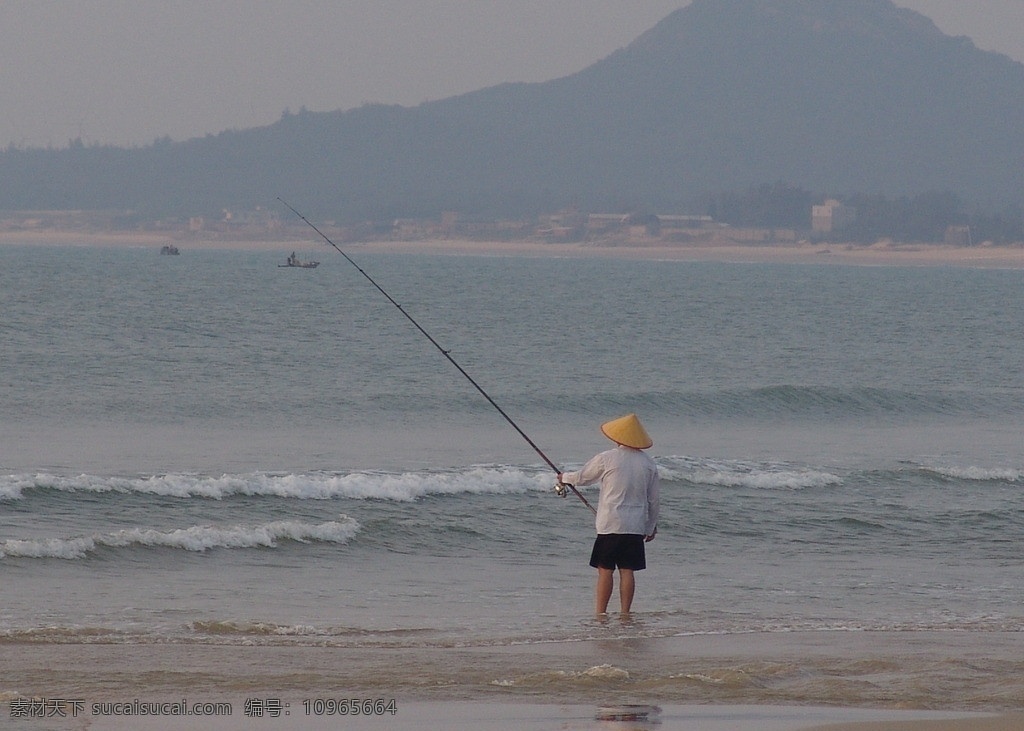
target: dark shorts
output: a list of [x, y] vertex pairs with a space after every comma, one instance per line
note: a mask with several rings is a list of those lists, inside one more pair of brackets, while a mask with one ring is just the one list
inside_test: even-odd
[[617, 568], [638, 571], [646, 568], [644, 536], [633, 534], [599, 534], [595, 541], [590, 561], [590, 566], [597, 568], [613, 569]]

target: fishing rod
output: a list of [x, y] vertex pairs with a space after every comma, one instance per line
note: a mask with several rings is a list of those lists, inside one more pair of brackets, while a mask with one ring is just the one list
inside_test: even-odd
[[[444, 348], [385, 290], [362, 268], [327, 236], [301, 213], [280, 196], [278, 200], [311, 228], [339, 253], [393, 305], [397, 308], [414, 327], [448, 360], [521, 436], [556, 474], [560, 475], [562, 471], [555, 464], [520, 427], [452, 356], [449, 350]], [[595, 515], [596, 511], [574, 485], [558, 482], [554, 491], [561, 497], [566, 496], [566, 489], [570, 489]]]

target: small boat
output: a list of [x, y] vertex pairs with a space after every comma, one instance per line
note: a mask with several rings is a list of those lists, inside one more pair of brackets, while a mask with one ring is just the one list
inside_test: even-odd
[[301, 261], [297, 256], [294, 251], [286, 260], [287, 264], [277, 266], [280, 268], [296, 267], [299, 268], [315, 268], [320, 265], [318, 261]]
[[165, 245], [161, 248], [160, 253], [162, 255], [179, 255], [180, 253], [178, 247], [171, 245]]

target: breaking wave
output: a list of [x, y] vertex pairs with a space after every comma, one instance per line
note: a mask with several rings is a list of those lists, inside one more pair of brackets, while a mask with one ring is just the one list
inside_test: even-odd
[[242, 548], [275, 548], [283, 541], [307, 543], [311, 542], [346, 543], [358, 532], [360, 525], [354, 520], [342, 514], [339, 520], [313, 524], [296, 521], [278, 521], [257, 525], [197, 526], [169, 531], [135, 528], [100, 534], [67, 538], [8, 539], [0, 543], [0, 557], [79, 559], [84, 558], [102, 548], [159, 547], [203, 552], [217, 548], [237, 549]]
[[842, 477], [825, 470], [803, 466], [797, 466], [780, 463], [758, 463], [739, 460], [714, 460], [683, 457], [672, 457], [659, 460], [659, 467], [662, 479], [688, 482], [713, 486], [775, 490], [800, 490], [831, 486], [843, 483]]
[[1019, 482], [1024, 481], [1024, 469], [1014, 468], [991, 468], [976, 466], [927, 465], [920, 466], [922, 472], [931, 474], [943, 479], [964, 480], [978, 482], [996, 481], [1001, 482]]
[[125, 477], [82, 475], [70, 477], [45, 474], [0, 476], [0, 499], [21, 499], [27, 491], [58, 491], [72, 493], [106, 493], [143, 494], [183, 498], [225, 499], [234, 496], [276, 497], [294, 499], [326, 500], [339, 498], [388, 500], [410, 502], [429, 495], [471, 494], [505, 494], [550, 489], [552, 473], [499, 466], [475, 466], [461, 471], [388, 473], [376, 472], [279, 474], [260, 473], [214, 476], [183, 474]]

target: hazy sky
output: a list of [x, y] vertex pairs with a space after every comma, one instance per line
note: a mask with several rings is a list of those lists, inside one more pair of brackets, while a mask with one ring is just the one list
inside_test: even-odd
[[[412, 105], [508, 81], [541, 81], [573, 73], [629, 43], [687, 0], [0, 0], [0, 145], [63, 147], [79, 136], [86, 144], [145, 145], [166, 134], [176, 140], [274, 123], [285, 109], [320, 111], [352, 108], [369, 101]], [[946, 34], [970, 36], [979, 47], [1024, 60], [1024, 0], [897, 0], [897, 4], [929, 15]]]

